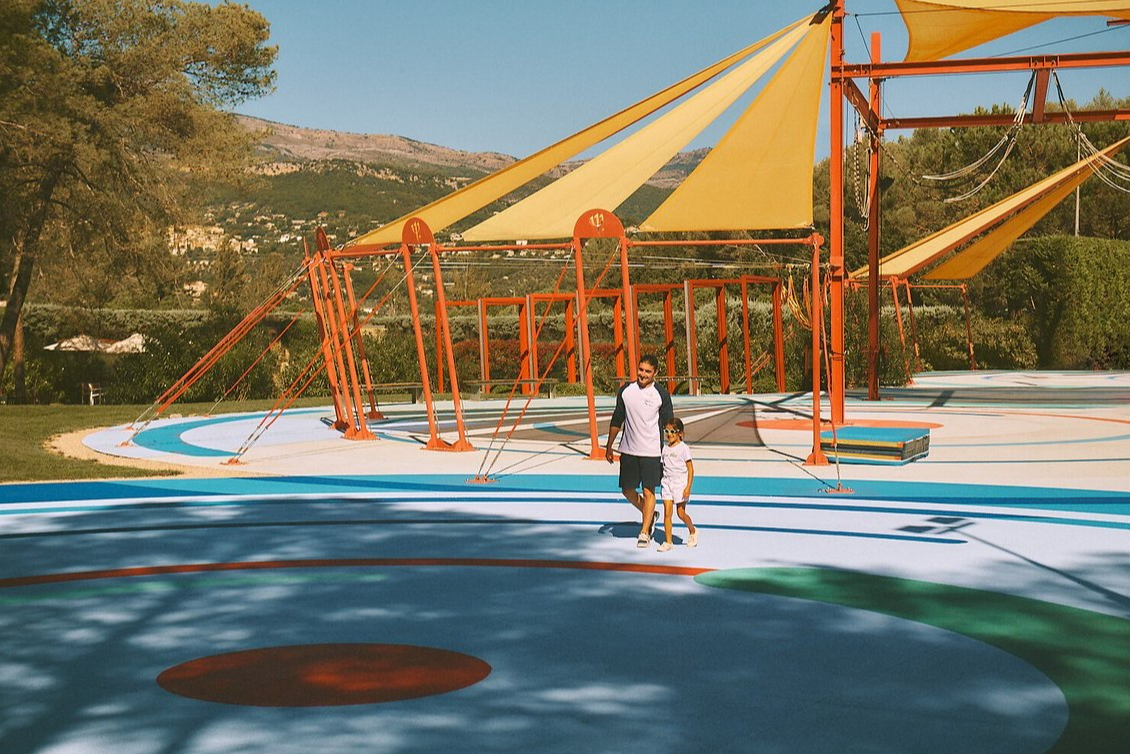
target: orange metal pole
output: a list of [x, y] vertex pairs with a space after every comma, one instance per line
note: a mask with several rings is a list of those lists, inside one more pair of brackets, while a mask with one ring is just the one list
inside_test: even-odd
[[327, 273], [330, 277], [334, 300], [330, 306], [336, 305], [337, 322], [339, 326], [346, 359], [345, 387], [349, 401], [353, 407], [351, 415], [351, 427], [346, 430], [343, 437], [352, 440], [371, 440], [375, 439], [367, 425], [360, 390], [358, 374], [349, 331], [349, 319], [345, 308], [341, 285], [333, 262], [329, 260]]
[[626, 381], [625, 362], [625, 344], [624, 331], [622, 321], [622, 296], [618, 296], [614, 298], [613, 307], [613, 333], [615, 352], [616, 356], [615, 365], [616, 372], [618, 379], [622, 382]]
[[444, 392], [445, 385], [444, 368], [443, 337], [441, 329], [439, 325], [441, 318], [441, 306], [438, 297], [434, 303], [435, 331], [435, 350], [436, 372], [437, 377], [436, 386], [436, 390], [439, 394]]
[[336, 397], [335, 408], [340, 406], [341, 412], [335, 424], [335, 429], [345, 432], [353, 425], [353, 412], [345, 385], [344, 365], [340, 352], [336, 322], [330, 303], [331, 295], [325, 267], [331, 261], [319, 251], [314, 272], [318, 281], [318, 297], [321, 307], [322, 321], [325, 328], [325, 337], [323, 342], [327, 361], [327, 373], [332, 391]]
[[743, 345], [743, 355], [746, 380], [746, 394], [753, 394], [753, 382], [749, 318], [748, 285], [744, 278], [740, 282], [741, 300]]
[[[883, 128], [881, 118], [881, 80], [871, 78], [869, 86], [869, 108], [874, 124], [869, 135], [870, 148], [868, 186], [869, 203], [868, 210], [868, 369], [868, 399], [874, 401], [879, 400], [879, 363], [881, 346], [880, 323], [880, 282], [879, 278], [881, 206], [880, 185], [881, 151]], [[881, 36], [876, 32], [871, 35], [871, 63], [878, 64], [881, 60]]]
[[[444, 283], [439, 259], [438, 246], [432, 237], [429, 247], [435, 282], [437, 310], [439, 315], [436, 325], [437, 331], [442, 334], [442, 345], [446, 353], [458, 439], [454, 444], [448, 444], [445, 450], [456, 451], [473, 451], [474, 447], [467, 439], [452, 338]], [[440, 368], [439, 360], [437, 360], [437, 373]]]
[[[518, 312], [519, 322], [519, 380], [529, 380], [533, 378], [530, 361], [532, 332], [530, 323], [529, 300], [524, 300], [519, 306]], [[532, 386], [524, 382], [521, 387], [523, 395], [528, 395]]]
[[485, 382], [490, 380], [489, 349], [489, 333], [487, 313], [487, 308], [484, 300], [480, 298], [478, 301], [479, 323], [480, 361], [480, 379]]
[[820, 335], [823, 319], [821, 299], [820, 260], [820, 245], [813, 242], [813, 254], [811, 276], [811, 301], [810, 312], [812, 364], [812, 413], [813, 445], [812, 450], [805, 463], [807, 465], [828, 465], [828, 460], [822, 449], [821, 438], [822, 421], [821, 416], [821, 339]]
[[[664, 295], [664, 328], [666, 367], [668, 375], [675, 375], [677, 371], [677, 362], [675, 350], [673, 306], [673, 289], [667, 289]], [[675, 387], [675, 381], [668, 381], [668, 390], [673, 394]]]
[[913, 305], [911, 285], [908, 279], [903, 280], [905, 287], [908, 306], [908, 313], [916, 366], [918, 371], [921, 372], [923, 368], [920, 356], [920, 351], [916, 328], [916, 322]]
[[639, 351], [637, 310], [631, 292], [630, 269], [629, 270], [628, 251], [629, 244], [626, 237], [621, 237], [619, 241], [621, 276], [621, 298], [623, 302], [627, 347], [627, 359], [629, 372], [634, 372], [638, 363]]
[[412, 271], [411, 250], [407, 242], [400, 247], [406, 272], [405, 282], [408, 294], [411, 316], [416, 343], [422, 390], [424, 395], [430, 435], [429, 440], [424, 446], [424, 450], [444, 450], [450, 445], [439, 437], [429, 373], [426, 357], [419, 310]]
[[567, 301], [564, 319], [564, 338], [566, 342], [566, 365], [567, 377], [570, 383], [577, 383], [576, 339], [575, 308], [575, 298]]
[[343, 276], [352, 314], [352, 331], [356, 340], [357, 351], [361, 364], [370, 406], [370, 410], [366, 416], [370, 419], [383, 419], [384, 415], [379, 411], [367, 356], [364, 345], [361, 323], [359, 317], [358, 307], [353, 287], [350, 273], [354, 266], [347, 263], [343, 268]]
[[694, 288], [690, 281], [684, 281], [684, 289], [685, 323], [688, 357], [689, 395], [699, 395], [697, 333], [697, 326], [695, 313]]
[[[844, 275], [843, 161], [844, 157], [843, 131], [844, 85], [840, 74], [844, 61], [843, 21], [845, 16], [843, 0], [833, 0], [830, 43], [831, 47], [830, 135], [831, 139], [830, 162], [830, 237], [829, 241], [830, 261], [830, 343], [831, 371], [828, 389], [833, 424], [843, 424], [845, 382], [844, 359]], [[819, 297], [819, 288], [813, 291], [813, 298]]]
[[730, 386], [729, 353], [728, 338], [728, 327], [724, 285], [718, 285], [715, 301], [716, 311], [716, 328], [717, 332], [720, 388], [721, 394], [728, 394]]
[[905, 333], [903, 326], [901, 307], [898, 295], [898, 278], [892, 275], [889, 280], [891, 288], [897, 325], [902, 346], [904, 366], [908, 384], [913, 382], [912, 377], [912, 373], [907, 352]]
[[576, 287], [578, 298], [577, 320], [580, 333], [580, 355], [586, 390], [591, 448], [588, 458], [594, 460], [604, 460], [603, 450], [600, 446], [596, 418], [592, 357], [588, 330], [587, 307], [583, 262], [583, 240], [577, 236], [573, 238], [576, 273]]
[[[540, 375], [540, 362], [539, 358], [540, 334], [541, 329], [538, 325], [537, 306], [532, 295], [526, 294], [526, 308], [528, 320], [528, 329], [530, 340], [529, 350], [530, 378], [536, 380]], [[530, 385], [526, 394], [533, 395], [536, 386]], [[546, 307], [552, 307], [551, 303]]]
[[778, 392], [784, 392], [786, 388], [786, 373], [784, 343], [782, 303], [783, 289], [783, 283], [779, 279], [774, 285], [772, 291], [772, 297], [774, 332], [774, 347], [776, 380]]

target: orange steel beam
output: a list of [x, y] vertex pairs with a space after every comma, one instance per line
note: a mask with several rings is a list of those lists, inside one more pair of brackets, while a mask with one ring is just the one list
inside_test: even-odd
[[628, 254], [629, 246], [625, 237], [619, 246], [620, 252], [621, 280], [621, 298], [616, 301], [623, 301], [624, 317], [627, 333], [627, 359], [630, 370], [634, 370], [638, 362], [639, 351], [638, 344], [638, 325], [634, 298], [630, 295], [631, 287]]
[[1050, 78], [1051, 70], [1046, 68], [1040, 68], [1036, 72], [1035, 90], [1033, 96], [1031, 121], [1034, 123], [1043, 123], [1045, 119], [1045, 108], [1047, 91]]
[[715, 298], [716, 320], [716, 331], [718, 350], [720, 390], [721, 394], [728, 394], [730, 386], [729, 357], [729, 348], [727, 340], [728, 332], [728, 322], [725, 298], [725, 290], [724, 286], [718, 286]]
[[[881, 196], [881, 148], [885, 125], [881, 117], [881, 89], [879, 80], [871, 79], [869, 83], [869, 97], [866, 104], [869, 116], [876, 123], [869, 133], [868, 199], [868, 267], [869, 271], [868, 302], [868, 399], [874, 401], [880, 400], [879, 375], [879, 365], [881, 345], [880, 324], [880, 284], [878, 277], [880, 262]], [[871, 35], [871, 58], [873, 65], [881, 62], [881, 35], [876, 32]]]
[[484, 301], [480, 299], [478, 303], [479, 329], [480, 369], [480, 379], [484, 382], [490, 381], [489, 348], [489, 343], [487, 309]]
[[1130, 50], [1034, 56], [952, 59], [915, 62], [895, 62], [833, 65], [832, 78], [886, 78], [956, 74], [995, 73], [999, 72], [1106, 67], [1116, 67], [1130, 65]]
[[[296, 279], [289, 288], [280, 290], [252, 310], [187, 371], [155, 400], [153, 405], [158, 407], [150, 418], [143, 423], [146, 425], [161, 414], [201, 378], [253, 328], [297, 287], [300, 279]], [[307, 275], [310, 271], [310, 263], [308, 258], [306, 263]], [[119, 444], [124, 446], [130, 444], [130, 438]], [[140, 417], [134, 422], [142, 422]], [[143, 417], [149, 410], [142, 413]]]
[[366, 415], [368, 419], [383, 419], [384, 415], [380, 412], [378, 407], [369, 364], [363, 341], [362, 330], [357, 303], [350, 273], [354, 267], [347, 263], [343, 267], [343, 276], [352, 314], [352, 332], [356, 342], [357, 351], [361, 362], [365, 384], [369, 399], [370, 410]]
[[627, 373], [625, 369], [625, 334], [621, 323], [622, 301], [624, 293], [622, 289], [590, 289], [587, 293], [586, 300], [590, 302], [594, 299], [613, 299], [613, 336], [614, 342], [615, 368], [618, 379], [622, 381], [626, 381], [628, 373], [635, 369], [635, 365], [630, 364]]
[[569, 383], [577, 383], [576, 327], [575, 317], [576, 303], [576, 297], [572, 296], [567, 300], [564, 321], [564, 338], [566, 342], [566, 372]]
[[628, 247], [696, 246], [756, 245], [771, 245], [786, 244], [807, 245], [811, 243], [812, 235], [806, 237], [790, 238], [748, 239], [678, 240], [639, 240], [627, 239]]
[[[467, 251], [524, 250], [567, 250], [571, 248], [570, 243], [548, 243], [546, 244], [499, 244], [495, 245], [443, 246], [439, 251], [443, 253]], [[397, 250], [386, 244], [375, 245], [363, 244], [332, 250], [331, 255], [334, 259], [345, 258], [355, 258], [371, 256], [396, 254]]]
[[820, 262], [820, 244], [813, 242], [811, 272], [811, 308], [810, 312], [812, 369], [812, 413], [813, 445], [812, 450], [806, 460], [805, 465], [821, 466], [829, 463], [822, 449], [820, 434], [821, 430], [821, 410], [820, 406], [821, 378], [821, 326], [823, 318], [821, 299]]
[[[445, 288], [440, 265], [438, 246], [433, 238], [428, 246], [433, 268], [436, 302], [440, 317], [436, 324], [437, 331], [442, 333], [443, 345], [447, 354], [447, 365], [450, 375], [451, 391], [454, 411], [456, 419], [457, 441], [453, 444], [448, 444], [444, 450], [455, 451], [473, 451], [474, 447], [467, 439], [461, 398], [447, 306]], [[439, 365], [437, 359], [437, 371]]]
[[[844, 119], [844, 77], [834, 75], [844, 67], [844, 0], [832, 0], [832, 20], [830, 38], [830, 63], [832, 74], [830, 82], [830, 169], [829, 280], [830, 330], [827, 348], [830, 354], [830, 372], [828, 379], [830, 411], [833, 423], [838, 425], [844, 422], [845, 371], [844, 366], [844, 285], [845, 275], [844, 250], [843, 173], [844, 149], [843, 127]], [[812, 295], [814, 301], [820, 297], [821, 288], [813, 288]], [[813, 328], [818, 328], [821, 323], [813, 322]]]
[[[532, 331], [530, 321], [528, 301], [524, 297], [520, 302], [518, 315], [519, 321], [519, 380], [526, 381], [532, 379], [530, 358]], [[531, 387], [529, 383], [523, 381], [521, 388], [523, 395], [529, 395]]]
[[425, 230], [430, 237], [430, 230], [420, 221], [421, 226], [415, 226], [410, 222], [405, 224], [405, 239], [401, 246], [401, 253], [406, 273], [405, 279], [417, 351], [418, 364], [421, 382], [426, 405], [426, 412], [429, 428], [429, 439], [423, 448], [427, 450], [442, 450], [450, 445], [439, 436], [435, 413], [429, 373], [425, 355], [422, 330], [413, 274], [409, 234], [415, 229], [417, 237], [416, 241], [422, 242]]
[[741, 301], [743, 348], [744, 364], [746, 379], [746, 394], [753, 394], [753, 387], [752, 383], [753, 375], [753, 366], [751, 358], [749, 318], [748, 293], [748, 283], [743, 279], [741, 282]]
[[582, 214], [575, 224], [572, 244], [575, 256], [576, 290], [578, 298], [578, 326], [580, 333], [580, 355], [586, 390], [591, 448], [587, 458], [591, 460], [604, 461], [605, 457], [599, 442], [596, 416], [592, 361], [587, 314], [588, 303], [583, 264], [583, 246], [585, 240], [593, 238], [618, 238], [621, 244], [627, 244], [623, 227], [616, 214], [606, 210], [594, 208]]
[[321, 254], [317, 253], [308, 266], [307, 272], [311, 291], [311, 298], [321, 341], [320, 346], [335, 412], [335, 419], [334, 428], [340, 431], [345, 429], [346, 425], [345, 416], [340, 400], [336, 379], [336, 369], [333, 362], [330, 344], [330, 335], [323, 311], [324, 300], [319, 283], [320, 277], [315, 268], [321, 264]]
[[330, 300], [332, 296], [325, 267], [330, 264], [330, 260], [319, 250], [313, 271], [317, 281], [317, 298], [320, 302], [324, 330], [323, 349], [331, 391], [337, 395], [336, 409], [340, 405], [341, 414], [337, 418], [334, 427], [343, 433], [352, 426], [352, 407], [349, 401], [343, 362], [339, 346], [339, 333], [336, 320]]
[[892, 276], [888, 279], [890, 284], [896, 320], [903, 352], [903, 358], [905, 371], [908, 384], [913, 383], [912, 371], [907, 353], [905, 331], [903, 325], [901, 306], [898, 294], [898, 284], [899, 280], [896, 276]]
[[774, 326], [774, 345], [775, 367], [778, 392], [784, 392], [786, 388], [785, 360], [784, 343], [782, 302], [783, 292], [783, 284], [779, 279], [772, 289], [772, 299]]
[[[1014, 123], [1016, 115], [998, 114], [940, 116], [934, 117], [895, 117], [883, 119], [883, 124], [886, 129], [946, 128], [989, 126], [1008, 126]], [[1088, 110], [1074, 111], [1069, 114], [1061, 111], [1045, 111], [1041, 122], [1049, 124], [1064, 124], [1072, 122], [1082, 123], [1120, 121], [1130, 121], [1130, 109], [1116, 109], [1112, 110]], [[1026, 114], [1021, 120], [1026, 124], [1035, 123], [1032, 114]]]
[[917, 372], [922, 372], [923, 368], [920, 356], [920, 350], [917, 336], [916, 323], [911, 287], [909, 280], [903, 280], [904, 284], [908, 308], [908, 317], [910, 325], [912, 342], [914, 349], [915, 364]]
[[685, 327], [688, 369], [687, 373], [689, 377], [688, 391], [690, 395], [699, 395], [701, 385], [698, 376], [698, 364], [697, 331], [694, 295], [695, 290], [689, 280], [683, 283], [684, 299], [684, 323]]
[[351, 394], [350, 399], [354, 407], [355, 415], [351, 416], [352, 426], [344, 432], [344, 438], [354, 440], [371, 440], [376, 439], [367, 426], [360, 389], [357, 365], [350, 335], [350, 316], [346, 311], [341, 283], [335, 265], [330, 261], [328, 272], [331, 277], [331, 281], [343, 346], [346, 358], [346, 365], [348, 369], [346, 373], [347, 387]]
[[[640, 311], [638, 305], [640, 293], [659, 293], [663, 295], [664, 324], [664, 339], [663, 352], [665, 357], [666, 373], [669, 377], [677, 374], [677, 365], [674, 341], [673, 300], [673, 290], [682, 288], [682, 284], [634, 284], [631, 288], [636, 312]], [[668, 392], [673, 392], [676, 386], [674, 381], [667, 380]], [[639, 325], [637, 320], [637, 341]]]

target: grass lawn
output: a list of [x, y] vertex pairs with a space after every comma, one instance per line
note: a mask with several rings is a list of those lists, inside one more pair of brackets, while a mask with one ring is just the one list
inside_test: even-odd
[[[46, 444], [51, 436], [75, 431], [124, 424], [136, 419], [145, 407], [133, 405], [0, 405], [0, 482], [63, 480], [175, 475], [180, 472], [145, 470], [117, 464], [67, 458], [48, 450]], [[223, 410], [227, 413], [271, 409], [272, 400], [225, 403]], [[186, 404], [173, 406], [169, 411], [186, 415], [208, 411], [212, 404]], [[330, 398], [308, 398], [297, 401], [294, 406], [318, 406], [330, 404]]]

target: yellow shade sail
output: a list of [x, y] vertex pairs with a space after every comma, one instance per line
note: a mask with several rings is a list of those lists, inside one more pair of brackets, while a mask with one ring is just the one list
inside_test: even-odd
[[1009, 246], [1072, 193], [1084, 181], [1091, 176], [1091, 172], [1082, 172], [1077, 176], [1034, 202], [971, 245], [921, 277], [930, 280], [965, 280], [971, 278], [1006, 250]]
[[[1009, 216], [1019, 212], [1029, 205], [1072, 182], [1076, 178], [1082, 180], [1091, 175], [1099, 167], [1098, 158], [1088, 157], [1027, 188], [1008, 197], [923, 239], [880, 259], [879, 278], [892, 276], [905, 277], [919, 271], [962, 244], [996, 225]], [[1130, 141], [1128, 136], [1103, 150], [1101, 154], [1111, 158]], [[852, 279], [867, 279], [868, 269], [865, 265], [849, 274]], [[1009, 227], [1006, 233], [1015, 231], [1018, 225]], [[1047, 205], [1047, 212], [1058, 202]]]
[[1058, 16], [1071, 15], [1091, 15], [1130, 19], [1130, 3], [1125, 0], [896, 0], [908, 30], [909, 40], [906, 61], [938, 60]]
[[812, 224], [812, 180], [817, 122], [831, 21], [829, 16], [809, 27], [806, 35], [782, 67], [707, 157], [656, 211], [639, 226], [645, 231], [695, 231], [808, 227]]
[[383, 226], [350, 241], [346, 246], [375, 246], [400, 243], [404, 222], [413, 217], [420, 217], [435, 231], [443, 229], [519, 187], [601, 141], [646, 117], [715, 77], [731, 66], [773, 42], [797, 26], [793, 24], [743, 49], [675, 84], [605, 119], [552, 145]]
[[463, 233], [463, 238], [468, 241], [507, 239], [542, 239], [571, 237], [577, 216], [592, 207], [617, 207], [732, 104], [805, 36], [809, 26], [795, 25], [791, 30], [753, 57], [659, 118], [551, 184]]

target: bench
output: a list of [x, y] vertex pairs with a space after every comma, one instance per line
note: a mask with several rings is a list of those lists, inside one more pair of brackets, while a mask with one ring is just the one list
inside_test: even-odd
[[478, 380], [468, 381], [469, 385], [477, 387], [480, 397], [486, 397], [494, 386], [502, 386], [508, 389], [507, 393], [515, 385], [535, 387], [540, 383], [540, 390], [546, 393], [548, 398], [555, 398], [556, 392], [556, 386], [559, 380], [550, 378], [540, 380], [536, 379], [522, 379], [518, 380], [510, 379], [486, 380], [488, 381]]
[[412, 403], [416, 404], [421, 402], [423, 395], [423, 384], [412, 382], [392, 382], [390, 383], [381, 383], [371, 385], [374, 391], [385, 393], [405, 393], [410, 395]]
[[87, 383], [85, 382], [80, 384], [81, 396], [81, 402], [85, 404], [88, 403], [92, 406], [103, 402], [104, 391], [101, 385], [97, 383]]

